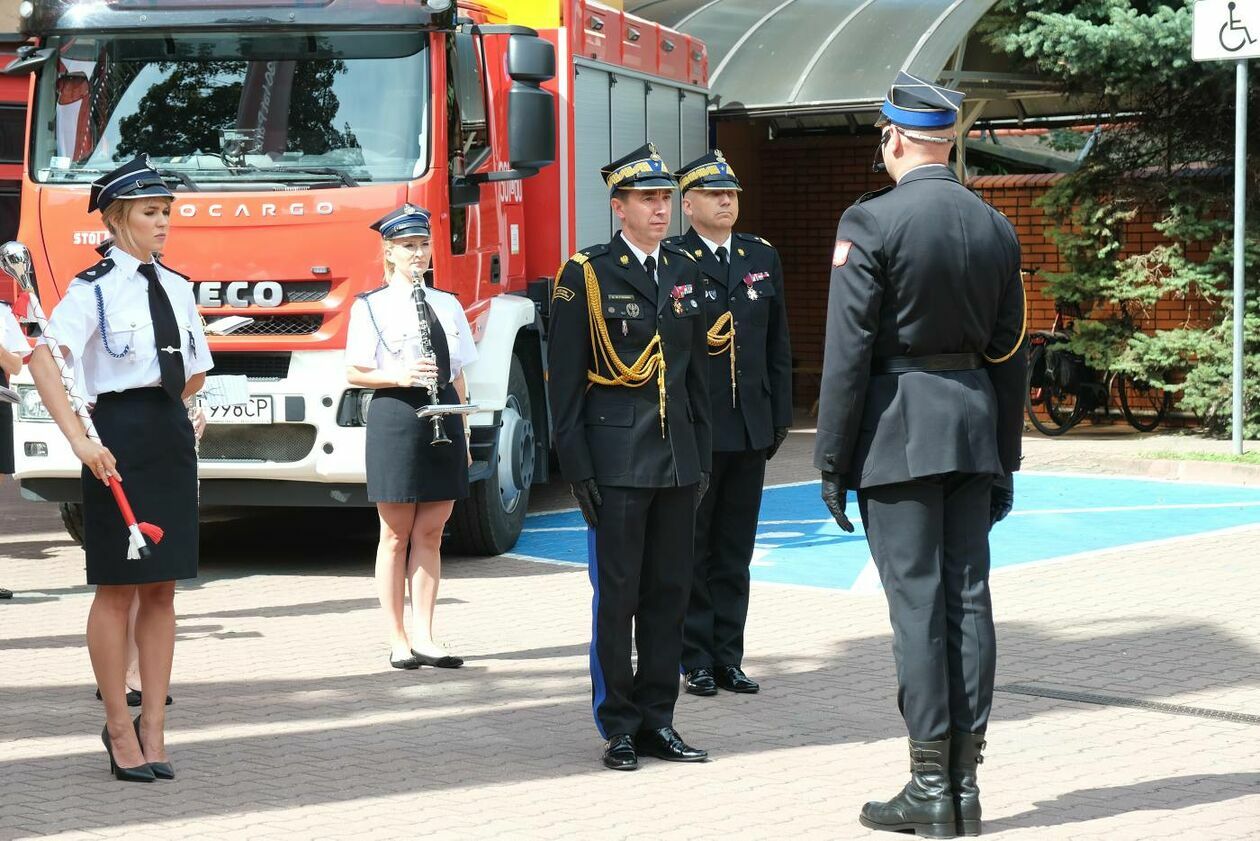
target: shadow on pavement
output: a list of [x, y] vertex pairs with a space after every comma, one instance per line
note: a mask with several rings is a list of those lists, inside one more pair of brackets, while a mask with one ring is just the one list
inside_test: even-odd
[[[585, 643], [467, 655], [467, 669], [379, 672], [326, 676], [175, 684], [170, 748], [181, 777], [176, 784], [135, 787], [117, 784], [107, 776], [105, 755], [100, 749], [1, 761], [0, 774], [7, 793], [0, 807], [0, 839], [32, 831], [90, 830], [154, 819], [183, 819], [466, 788], [587, 774], [597, 769], [601, 744], [591, 720]], [[896, 711], [890, 636], [878, 634], [838, 643], [826, 657], [795, 657], [789, 652], [746, 659], [748, 672], [764, 684], [760, 696], [680, 697], [676, 722], [689, 742], [709, 749], [716, 759], [803, 747], [865, 743], [905, 736]], [[1155, 641], [1146, 628], [1099, 634], [1088, 641], [1091, 656], [1117, 673], [1141, 660], [1166, 662], [1171, 653], [1210, 638], [1214, 644], [1209, 659], [1235, 665], [1170, 675], [1152, 667], [1146, 683], [1129, 682], [1125, 695], [1155, 700], [1184, 692], [1256, 682], [1260, 677], [1236, 664], [1255, 661], [1255, 650], [1223, 629], [1205, 622], [1164, 629]], [[1252, 794], [1260, 773], [1156, 781], [1118, 788], [1072, 792], [1023, 814], [992, 820], [989, 830], [1070, 822], [1089, 809], [1109, 815], [1154, 808], [1175, 809]], [[2, 741], [81, 733], [87, 745], [103, 716], [89, 685], [12, 687], [0, 691], [0, 709], [4, 710]], [[1033, 680], [1062, 683], [1044, 656], [1071, 643], [1042, 626], [1010, 621], [998, 629], [1009, 662], [1039, 670]], [[1012, 722], [1061, 713], [1065, 702], [998, 695], [996, 721]], [[374, 608], [370, 599], [330, 601], [330, 613]], [[56, 823], [29, 812], [29, 804], [56, 798]], [[208, 728], [250, 727], [250, 733], [218, 739], [200, 735]], [[1069, 644], [1056, 660], [1065, 673], [1081, 663]], [[523, 670], [495, 664], [526, 659], [540, 661]], [[1075, 713], [1103, 713], [1104, 707], [1072, 704]], [[1031, 661], [1011, 651], [1042, 653], [1044, 662]], [[998, 682], [1026, 677], [1006, 671]], [[115, 806], [102, 818], [101, 802]], [[678, 774], [705, 774], [703, 767]]]

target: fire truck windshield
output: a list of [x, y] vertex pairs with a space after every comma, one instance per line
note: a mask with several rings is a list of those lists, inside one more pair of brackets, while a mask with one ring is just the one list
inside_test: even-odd
[[56, 72], [42, 73], [35, 101], [35, 119], [32, 174], [38, 182], [86, 183], [137, 154], [146, 152], [154, 165], [194, 187], [220, 189], [263, 189], [317, 182], [351, 185], [360, 181], [404, 181], [421, 175], [428, 165], [430, 124], [427, 34], [420, 32], [380, 32], [273, 34], [179, 34], [53, 38], [50, 43], [60, 51]]

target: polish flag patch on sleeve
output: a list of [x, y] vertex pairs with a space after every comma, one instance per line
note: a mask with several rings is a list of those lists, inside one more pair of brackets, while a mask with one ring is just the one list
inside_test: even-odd
[[837, 240], [835, 244], [835, 249], [833, 255], [833, 267], [841, 267], [846, 264], [852, 244], [852, 241]]

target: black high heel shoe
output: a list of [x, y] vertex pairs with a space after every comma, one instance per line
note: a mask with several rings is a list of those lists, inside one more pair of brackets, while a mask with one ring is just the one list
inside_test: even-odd
[[[142, 692], [139, 690], [128, 689], [126, 696], [127, 705], [130, 707], [138, 707], [142, 705]], [[167, 694], [165, 704], [169, 706], [174, 702], [171, 696]], [[102, 700], [101, 692], [98, 687], [95, 694], [96, 700]]]
[[108, 731], [107, 724], [102, 731], [101, 738], [109, 756], [111, 772], [117, 780], [127, 782], [153, 782], [156, 778], [154, 773], [149, 764], [144, 764], [130, 768], [120, 767], [114, 759], [111, 740]]
[[[156, 779], [172, 780], [176, 778], [171, 762], [149, 762], [148, 765]], [[143, 745], [140, 734], [140, 724], [141, 716], [139, 715], [135, 718], [133, 723], [138, 742], [143, 753]]]

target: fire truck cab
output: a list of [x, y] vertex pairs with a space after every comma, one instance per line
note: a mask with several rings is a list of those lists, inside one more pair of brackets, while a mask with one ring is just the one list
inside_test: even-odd
[[[191, 276], [211, 338], [217, 373], [247, 377], [249, 403], [212, 412], [199, 454], [203, 505], [364, 506], [364, 417], [369, 393], [347, 385], [342, 354], [353, 296], [382, 283], [381, 246], [369, 223], [408, 200], [433, 212], [433, 285], [458, 295], [473, 328], [480, 359], [466, 371], [471, 400], [481, 408], [472, 419], [472, 495], [456, 507], [449, 534], [458, 550], [493, 555], [510, 549], [521, 531], [531, 484], [546, 478], [550, 451], [544, 367], [549, 294], [556, 267], [578, 246], [607, 239], [613, 228], [598, 166], [652, 136], [673, 165], [707, 146], [705, 48], [691, 38], [587, 0], [528, 0], [506, 4], [436, 0], [222, 0], [210, 11], [194, 0], [37, 0], [23, 4], [22, 30], [31, 40], [5, 72], [32, 76], [19, 238], [30, 250], [44, 311], [51, 310], [77, 272], [91, 264], [106, 233], [85, 207], [89, 182], [138, 153], [146, 153], [176, 192], [168, 264]], [[74, 533], [80, 468], [27, 380], [19, 380], [15, 430], [17, 477], [26, 498], [60, 503]]]

